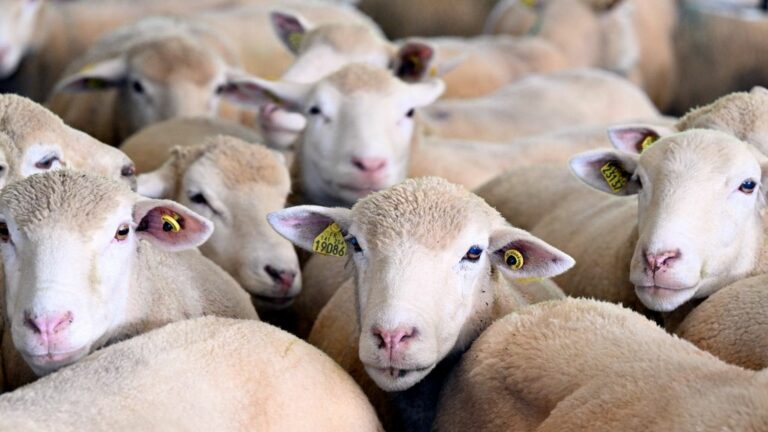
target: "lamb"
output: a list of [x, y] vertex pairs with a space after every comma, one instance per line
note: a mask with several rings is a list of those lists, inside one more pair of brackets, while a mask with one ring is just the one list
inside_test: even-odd
[[[354, 299], [335, 311], [324, 310], [321, 319], [315, 325], [309, 339], [349, 370], [360, 370], [359, 361], [375, 384], [386, 392], [399, 392], [398, 412], [407, 430], [422, 430], [431, 423], [433, 405], [444, 369], [495, 319], [542, 298], [559, 298], [563, 293], [548, 280], [532, 281], [526, 279], [550, 277], [565, 271], [575, 263], [570, 257], [526, 232], [512, 227], [494, 210], [483, 201], [463, 188], [438, 178], [409, 179], [385, 191], [374, 193], [359, 201], [352, 209], [311, 206], [290, 207], [267, 216], [274, 229], [300, 247], [328, 255], [350, 256], [355, 268]], [[359, 359], [347, 354], [359, 350]], [[357, 314], [348, 313], [353, 304]], [[416, 399], [422, 408], [412, 407]]]
[[619, 72], [643, 88], [658, 107], [666, 110], [672, 101], [676, 82], [676, 67], [673, 37], [676, 26], [676, 3], [666, 0], [625, 0], [615, 1], [593, 0], [538, 0], [534, 2], [523, 2], [516, 0], [503, 0], [498, 3], [486, 24], [486, 33], [522, 36], [532, 34], [557, 46], [568, 56], [572, 65], [591, 65]]
[[85, 171], [117, 180], [135, 188], [136, 181], [134, 164], [124, 153], [64, 124], [62, 120], [42, 106], [23, 97], [8, 94], [0, 96], [0, 188], [13, 181], [37, 173], [64, 167]]
[[676, 334], [729, 363], [750, 369], [761, 370], [768, 367], [768, 322], [765, 311], [768, 310], [768, 296], [766, 292], [767, 275], [759, 275], [741, 280], [722, 289], [711, 296], [689, 313], [685, 319], [676, 330]]
[[188, 147], [201, 145], [206, 139], [221, 135], [231, 136], [250, 143], [263, 143], [262, 135], [256, 131], [227, 119], [204, 117], [180, 117], [157, 123], [143, 129], [132, 135], [121, 144], [120, 150], [127, 154], [135, 163], [137, 173], [145, 173], [159, 169], [171, 155], [173, 147]]
[[131, 134], [153, 123], [175, 117], [202, 115], [211, 116], [216, 114], [219, 90], [226, 84], [228, 75], [238, 67], [236, 56], [227, 50], [226, 41], [217, 37], [210, 29], [184, 20], [166, 17], [153, 17], [118, 29], [105, 36], [84, 55], [70, 65], [57, 85], [48, 104], [66, 123], [87, 133], [106, 143], [117, 145]]
[[715, 430], [765, 430], [768, 426], [768, 371], [752, 372], [727, 364], [685, 342], [668, 334], [641, 316], [615, 305], [589, 300], [568, 299], [533, 306], [500, 319], [484, 332], [464, 356], [442, 392], [435, 431], [481, 430], [486, 431], [562, 431], [566, 430], [621, 431], [673, 430], [684, 431]]
[[[427, 154], [454, 160], [457, 153], [463, 156], [470, 155], [477, 167], [479, 178], [462, 171], [448, 180], [462, 183], [468, 178], [472, 187], [515, 164], [513, 148], [477, 152], [478, 144], [462, 142], [450, 142], [438, 137], [425, 139], [414, 109], [432, 104], [444, 90], [442, 81], [435, 79], [414, 83], [404, 83], [385, 70], [367, 64], [351, 64], [313, 84], [273, 82], [251, 77], [235, 81], [223, 91], [223, 96], [243, 103], [260, 105], [277, 98], [294, 110], [307, 113], [308, 125], [298, 143], [295, 167], [296, 183], [299, 189], [295, 202], [349, 206], [373, 190], [383, 189], [404, 179], [409, 171], [423, 175], [436, 173], [430, 168], [442, 166], [439, 161], [417, 157], [422, 144]], [[654, 107], [632, 86], [629, 93], [613, 93], [613, 101], [623, 99], [630, 106], [636, 95], [647, 102], [636, 109], [616, 110], [620, 114], [603, 112], [606, 117], [613, 119], [628, 115], [646, 117], [658, 114]], [[506, 118], [495, 103], [487, 102], [484, 112], [496, 120], [498, 134], [524, 111], [505, 108]], [[563, 75], [562, 80], [580, 84], [582, 80], [616, 80], [593, 71], [578, 71]], [[579, 108], [573, 107], [562, 114], [563, 121], [572, 122], [576, 116], [586, 121]], [[541, 113], [562, 104], [562, 100], [550, 101], [542, 99]], [[463, 115], [467, 118], [484, 103], [480, 101], [473, 105], [467, 104]], [[542, 78], [536, 86], [540, 91], [557, 79]], [[600, 122], [600, 113], [588, 117], [590, 122]], [[554, 121], [539, 125], [542, 129], [554, 127]], [[412, 161], [423, 161], [423, 165], [408, 167]], [[446, 175], [457, 170], [443, 169], [438, 174]], [[506, 129], [506, 136], [514, 135], [513, 129]], [[493, 132], [487, 124], [480, 122], [489, 132]], [[516, 103], [531, 103], [527, 99]], [[539, 108], [528, 107], [533, 112]]]
[[[751, 145], [721, 131], [694, 129], [661, 138], [642, 152], [642, 145], [659, 136], [652, 129], [612, 129], [612, 141], [622, 150], [601, 150], [584, 153], [573, 158], [571, 164], [574, 174], [588, 185], [604, 193], [587, 189], [560, 167], [535, 167], [505, 176], [507, 200], [502, 212], [511, 223], [518, 224], [576, 257], [579, 263], [571, 272], [555, 280], [567, 294], [623, 303], [640, 311], [677, 312], [664, 318], [669, 329], [673, 329], [691, 306], [690, 300], [702, 299], [737, 280], [766, 271], [762, 211], [765, 203], [760, 197], [760, 182], [768, 168], [768, 159]], [[625, 197], [637, 194], [637, 199]]]
[[178, 320], [205, 315], [258, 319], [247, 294], [230, 276], [193, 249], [208, 239], [212, 230], [211, 222], [174, 201], [143, 199], [115, 180], [68, 170], [59, 170], [35, 175], [8, 185], [0, 192], [0, 249], [3, 258], [4, 280], [0, 313], [3, 335], [0, 343], [5, 390], [13, 389], [79, 360], [94, 350]]
[[285, 308], [301, 290], [301, 277], [298, 258], [292, 244], [275, 233], [267, 223], [266, 214], [284, 208], [290, 189], [290, 175], [281, 156], [259, 144], [250, 144], [233, 137], [217, 136], [205, 140], [199, 145], [187, 147], [175, 147], [167, 161], [155, 171], [140, 175], [138, 179], [138, 193], [147, 197], [171, 199], [188, 207], [214, 222], [215, 230], [208, 240], [199, 247], [202, 254], [213, 261], [235, 278], [246, 291], [252, 295], [258, 308]]
[[417, 34], [427, 36], [437, 36], [449, 34], [459, 36], [472, 36], [480, 33], [485, 19], [490, 12], [494, 1], [474, 1], [470, 2], [453, 0], [392, 0], [384, 3], [373, 0], [360, 0], [359, 8], [379, 23], [387, 34], [395, 38], [405, 37]]
[[223, 431], [246, 430], [273, 431], [326, 430], [371, 432], [383, 430], [373, 409], [353, 380], [325, 355], [308, 344], [272, 326], [259, 322], [210, 317], [205, 317], [175, 323], [96, 352], [78, 363], [28, 386], [0, 397], [0, 431], [54, 429], [63, 431], [160, 430], [200, 430]]

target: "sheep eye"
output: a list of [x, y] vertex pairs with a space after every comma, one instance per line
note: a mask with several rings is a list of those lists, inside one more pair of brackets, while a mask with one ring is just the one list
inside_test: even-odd
[[128, 224], [123, 224], [118, 227], [118, 228], [115, 234], [114, 238], [119, 241], [121, 241], [125, 240], [128, 236], [130, 232], [130, 228]]
[[482, 254], [483, 250], [481, 247], [477, 246], [473, 246], [469, 248], [462, 260], [463, 261], [465, 260], [470, 262], [474, 262], [478, 261]]
[[406, 114], [406, 117], [411, 118], [413, 117], [415, 113], [415, 109], [411, 108]]
[[0, 222], [0, 242], [7, 243], [10, 239], [10, 234], [6, 223], [4, 222]]
[[136, 80], [134, 80], [131, 84], [132, 89], [135, 93], [139, 94], [143, 94], [145, 91], [144, 87], [140, 81]]
[[121, 170], [121, 176], [126, 177], [133, 177], [135, 174], [135, 167], [132, 163], [127, 165], [123, 166]]
[[751, 179], [747, 179], [741, 183], [741, 184], [738, 190], [746, 194], [752, 194], [757, 186], [757, 182]]
[[202, 193], [195, 193], [197, 194], [193, 194], [188, 197], [191, 202], [198, 204], [205, 205], [209, 205], [208, 201]]
[[309, 109], [308, 113], [311, 115], [318, 115], [322, 114], [322, 113], [321, 109], [317, 106], [313, 106]]
[[46, 170], [50, 169], [54, 163], [60, 160], [58, 156], [56, 155], [50, 155], [35, 163], [35, 167], [39, 169]]
[[352, 247], [355, 252], [362, 252], [362, 249], [356, 237], [352, 236], [347, 239], [347, 240]]

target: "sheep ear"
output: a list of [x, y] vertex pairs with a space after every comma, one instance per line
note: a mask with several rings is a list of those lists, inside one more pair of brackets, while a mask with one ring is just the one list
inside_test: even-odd
[[302, 17], [296, 14], [292, 14], [288, 12], [274, 11], [270, 14], [270, 19], [273, 29], [278, 37], [290, 52], [298, 54], [302, 42], [305, 35], [311, 28], [307, 21]]
[[402, 99], [400, 103], [404, 113], [413, 108], [423, 107], [431, 104], [441, 96], [445, 89], [445, 85], [443, 81], [439, 79], [432, 79], [428, 81], [418, 83], [408, 84], [406, 92], [402, 95]]
[[55, 87], [55, 92], [72, 92], [101, 91], [121, 86], [125, 82], [127, 71], [127, 64], [123, 57], [118, 57], [87, 65], [79, 71], [60, 80]]
[[137, 225], [136, 232], [139, 237], [147, 240], [158, 248], [169, 251], [178, 251], [195, 248], [204, 243], [211, 235], [214, 227], [212, 222], [189, 209], [175, 202], [168, 200], [143, 199], [136, 202], [134, 206], [133, 217], [134, 221]]
[[597, 150], [578, 154], [570, 160], [571, 171], [583, 182], [595, 189], [617, 195], [634, 195], [640, 190], [640, 183], [633, 175], [637, 167], [638, 155], [612, 150]]
[[410, 41], [401, 46], [395, 56], [393, 64], [393, 68], [395, 75], [404, 81], [409, 82], [417, 82], [429, 77], [435, 77], [438, 75], [436, 66], [434, 64], [435, 50], [431, 45], [421, 42]]
[[270, 103], [274, 103], [293, 110], [300, 110], [303, 106], [312, 89], [313, 85], [278, 81], [270, 81], [247, 75], [231, 76], [219, 90], [222, 97], [244, 106], [257, 107]]
[[523, 230], [508, 226], [492, 231], [489, 244], [489, 256], [492, 264], [506, 276], [512, 279], [529, 278], [543, 278], [556, 276], [570, 269], [575, 263], [574, 259], [565, 253]]
[[[314, 252], [323, 253], [315, 243], [321, 235], [333, 236], [326, 240], [337, 240], [340, 233], [342, 239], [351, 224], [351, 210], [346, 208], [332, 208], [309, 205], [305, 205], [287, 208], [267, 215], [268, 221], [275, 231], [299, 247]], [[342, 256], [346, 254], [346, 250], [342, 251], [337, 248], [338, 254], [327, 254]], [[339, 229], [338, 234], [331, 233], [334, 229], [333, 224]]]
[[176, 177], [176, 170], [174, 165], [175, 161], [172, 155], [162, 166], [151, 172], [140, 174], [137, 179], [137, 193], [145, 197], [152, 198], [171, 198], [175, 191]]
[[622, 125], [620, 126], [610, 127], [607, 131], [609, 139], [614, 147], [619, 150], [629, 153], [639, 154], [648, 148], [661, 138], [673, 134], [671, 129], [660, 127], [654, 127], [642, 125]]

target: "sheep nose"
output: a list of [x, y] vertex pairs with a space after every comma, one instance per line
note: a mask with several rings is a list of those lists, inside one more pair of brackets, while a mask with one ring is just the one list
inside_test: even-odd
[[671, 267], [675, 261], [679, 259], [681, 255], [679, 249], [674, 251], [667, 251], [656, 253], [646, 253], [645, 256], [648, 269], [654, 272]]
[[74, 319], [73, 313], [70, 310], [62, 313], [55, 313], [44, 315], [38, 315], [27, 312], [25, 315], [25, 325], [31, 329], [34, 332], [46, 339], [55, 335], [63, 331], [70, 326]]
[[361, 171], [368, 173], [375, 173], [381, 170], [387, 166], [387, 161], [385, 158], [375, 157], [352, 157], [352, 164]]
[[390, 357], [394, 354], [404, 350], [409, 340], [417, 334], [417, 331], [415, 327], [399, 327], [389, 330], [374, 328], [372, 331], [374, 339], [378, 341], [378, 348], [387, 351]]
[[6, 47], [0, 47], [0, 62], [2, 62], [6, 56], [7, 56], [10, 51], [10, 48]]
[[292, 287], [296, 277], [297, 273], [294, 271], [278, 269], [268, 265], [264, 267], [265, 271], [273, 280], [283, 291], [288, 291]]

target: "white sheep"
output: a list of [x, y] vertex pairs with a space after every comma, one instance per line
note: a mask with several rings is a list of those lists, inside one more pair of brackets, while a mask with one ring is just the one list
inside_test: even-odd
[[387, 190], [369, 195], [351, 209], [304, 206], [293, 207], [270, 214], [268, 218], [275, 230], [304, 249], [329, 255], [350, 256], [355, 268], [355, 282], [346, 293], [351, 298], [335, 310], [328, 310], [333, 301], [325, 308], [309, 339], [352, 372], [360, 372], [360, 361], [369, 377], [385, 392], [398, 392], [397, 414], [408, 430], [428, 424], [441, 379], [455, 356], [461, 353], [495, 319], [535, 301], [563, 296], [560, 290], [548, 280], [532, 281], [526, 279], [548, 277], [564, 272], [574, 264], [570, 257], [526, 232], [512, 227], [486, 203], [465, 189], [438, 178], [409, 179]]
[[683, 341], [666, 333], [652, 322], [635, 313], [616, 305], [589, 300], [567, 299], [533, 306], [500, 319], [484, 332], [463, 357], [443, 390], [434, 431], [480, 430], [485, 431], [643, 431], [764, 430], [768, 428], [768, 371], [752, 372], [727, 364]]
[[158, 170], [138, 176], [138, 193], [147, 197], [173, 199], [214, 222], [215, 230], [208, 240], [200, 246], [200, 251], [234, 277], [254, 298], [257, 306], [268, 308], [285, 308], [301, 290], [301, 277], [298, 259], [293, 245], [275, 233], [267, 223], [267, 214], [284, 208], [290, 189], [290, 178], [288, 170], [281, 156], [261, 145], [247, 143], [234, 137], [216, 136], [204, 140], [196, 146], [174, 148], [166, 162]]
[[66, 123], [87, 133], [106, 143], [116, 145], [133, 133], [153, 123], [171, 118], [196, 115], [211, 116], [217, 114], [219, 90], [227, 83], [228, 75], [238, 68], [237, 58], [229, 49], [226, 41], [218, 37], [211, 29], [185, 20], [167, 17], [153, 17], [115, 30], [106, 35], [67, 68], [52, 94], [48, 104], [52, 111], [60, 115]]
[[0, 398], [0, 431], [36, 431], [55, 429], [61, 431], [166, 430], [251, 431], [382, 431], [381, 426], [370, 404], [353, 380], [332, 361], [310, 345], [272, 326], [260, 322], [212, 317], [205, 317], [175, 323], [96, 352], [78, 363]]
[[97, 174], [123, 182], [135, 188], [136, 181], [134, 164], [124, 153], [64, 124], [62, 120], [42, 106], [26, 98], [10, 94], [0, 95], [0, 154], [0, 188], [15, 180], [37, 173], [65, 167]]
[[74, 362], [96, 349], [174, 321], [205, 315], [258, 319], [247, 294], [230, 276], [195, 250], [184, 251], [203, 243], [211, 235], [211, 222], [175, 202], [142, 198], [119, 183], [106, 178], [67, 170], [58, 170], [29, 177], [6, 186], [0, 194], [0, 244], [5, 279], [2, 288], [2, 365], [6, 389], [12, 389]]
[[[702, 298], [739, 279], [764, 272], [762, 208], [761, 183], [768, 161], [757, 149], [724, 132], [695, 129], [664, 137], [647, 146], [660, 135], [650, 128], [619, 128], [611, 131], [612, 142], [621, 150], [598, 150], [575, 156], [571, 163], [573, 173], [597, 191], [588, 189], [560, 166], [522, 168], [503, 176], [507, 186], [502, 214], [512, 223], [517, 224], [575, 256], [578, 262], [574, 269], [556, 280], [566, 293], [623, 303], [637, 309], [671, 312], [690, 300]], [[480, 196], [494, 195], [499, 182], [492, 188], [481, 188]], [[677, 318], [667, 316], [667, 325], [673, 329]], [[686, 305], [676, 313], [684, 314], [690, 306]]]
[[741, 280], [722, 289], [708, 298], [689, 313], [675, 331], [677, 335], [691, 342], [700, 348], [715, 355], [728, 363], [755, 370], [761, 370], [768, 367], [768, 321], [766, 313], [768, 309], [768, 291], [766, 287], [768, 276], [764, 274]]

